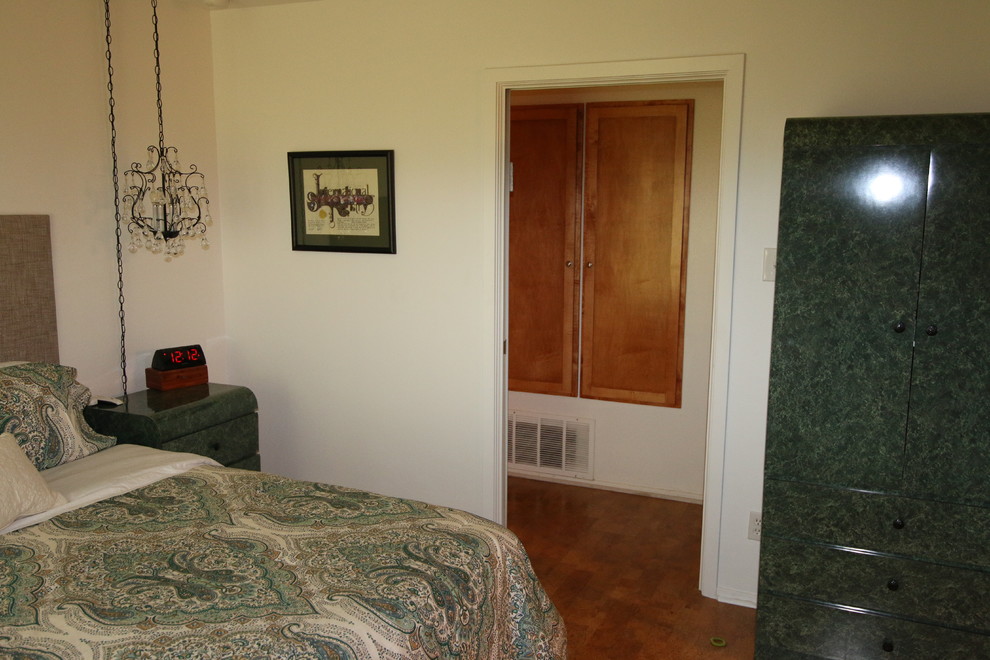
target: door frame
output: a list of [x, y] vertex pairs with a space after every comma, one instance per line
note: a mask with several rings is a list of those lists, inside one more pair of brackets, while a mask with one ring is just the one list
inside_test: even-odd
[[493, 288], [494, 304], [494, 434], [492, 488], [494, 520], [505, 524], [507, 501], [507, 464], [506, 441], [507, 401], [507, 361], [506, 357], [508, 285], [508, 148], [509, 92], [515, 90], [655, 84], [659, 83], [717, 81], [723, 82], [723, 97], [712, 328], [701, 551], [700, 590], [707, 597], [718, 598], [718, 576], [728, 392], [735, 234], [745, 55], [729, 55], [486, 69], [483, 84], [485, 206], [485, 225], [494, 228]]

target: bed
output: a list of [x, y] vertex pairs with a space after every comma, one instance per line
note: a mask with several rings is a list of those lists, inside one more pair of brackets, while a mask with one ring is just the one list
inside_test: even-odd
[[[521, 543], [504, 527], [462, 511], [331, 485], [224, 467], [205, 457], [122, 443], [89, 429], [82, 412], [91, 395], [72, 367], [39, 360], [0, 366], [0, 658], [327, 658], [565, 658], [566, 627], [536, 578]], [[16, 355], [0, 353], [0, 360], [16, 360]]]

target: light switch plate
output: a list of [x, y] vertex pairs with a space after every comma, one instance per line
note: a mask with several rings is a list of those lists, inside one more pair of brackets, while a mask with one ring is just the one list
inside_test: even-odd
[[763, 260], [763, 281], [771, 282], [775, 281], [776, 269], [776, 248], [765, 248]]

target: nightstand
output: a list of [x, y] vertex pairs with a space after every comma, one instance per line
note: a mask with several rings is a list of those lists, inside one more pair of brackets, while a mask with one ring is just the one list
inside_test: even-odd
[[227, 466], [253, 470], [260, 470], [257, 399], [250, 389], [240, 386], [209, 383], [166, 391], [145, 390], [129, 394], [125, 403], [113, 407], [91, 406], [84, 409], [85, 418], [92, 428], [99, 433], [117, 437], [118, 443], [139, 444], [171, 451], [190, 452], [210, 457]]

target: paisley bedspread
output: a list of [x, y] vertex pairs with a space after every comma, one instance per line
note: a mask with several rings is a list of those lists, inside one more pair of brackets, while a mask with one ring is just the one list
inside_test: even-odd
[[167, 658], [321, 659], [426, 658], [565, 658], [564, 624], [535, 577], [522, 546], [508, 530], [466, 512], [334, 486], [297, 481], [273, 475], [203, 465], [192, 470], [58, 516], [46, 522], [0, 536], [0, 658], [122, 659]]

